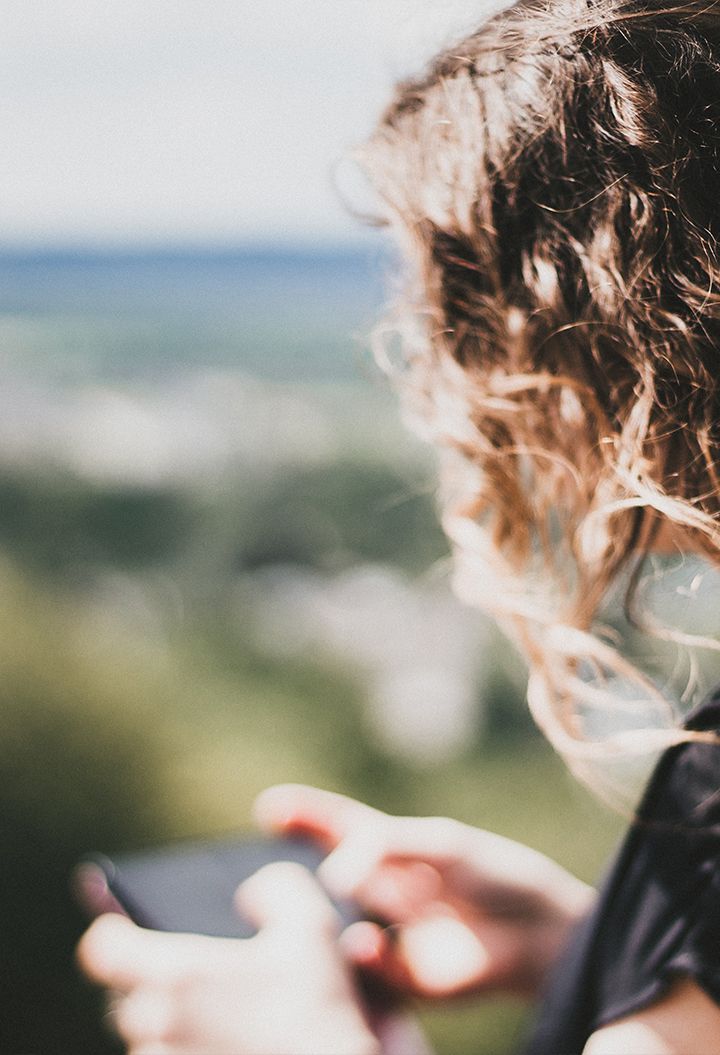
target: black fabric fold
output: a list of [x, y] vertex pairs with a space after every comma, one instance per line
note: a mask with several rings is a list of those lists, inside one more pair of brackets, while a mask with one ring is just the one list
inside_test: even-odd
[[[655, 768], [633, 822], [601, 886], [594, 912], [579, 925], [549, 982], [529, 1043], [523, 1055], [580, 1055], [593, 1031], [639, 1010], [660, 999], [678, 977], [690, 977], [720, 1005], [720, 742], [685, 742], [666, 751]], [[720, 688], [686, 720], [686, 729], [720, 731]]]

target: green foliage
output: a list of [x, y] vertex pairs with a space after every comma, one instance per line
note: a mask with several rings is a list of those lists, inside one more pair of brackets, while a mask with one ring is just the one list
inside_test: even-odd
[[234, 561], [236, 567], [250, 568], [273, 563], [296, 563], [328, 568], [343, 567], [361, 560], [392, 563], [417, 572], [447, 555], [447, 544], [437, 524], [432, 491], [387, 464], [347, 460], [320, 466], [298, 467], [274, 477], [255, 495], [255, 501], [240, 510]]
[[116, 848], [158, 838], [169, 830], [173, 809], [170, 730], [144, 709], [117, 657], [114, 669], [87, 659], [70, 611], [49, 594], [37, 590], [5, 569], [0, 579], [0, 855], [4, 863], [0, 873], [2, 915], [3, 984], [0, 994], [0, 1050], [8, 1052], [33, 1051], [61, 1055], [71, 1051], [105, 1052], [115, 1050], [99, 1026], [98, 997], [77, 979], [72, 959], [74, 946], [86, 922], [70, 892], [70, 873], [82, 854], [94, 847]]
[[100, 485], [65, 472], [37, 472], [30, 475], [6, 469], [0, 473], [0, 547], [30, 569], [55, 578], [85, 576], [95, 568], [141, 569], [157, 565], [175, 569], [188, 583], [195, 572], [205, 582], [209, 574], [214, 586], [225, 581], [229, 573], [273, 563], [293, 563], [325, 568], [345, 567], [360, 560], [388, 562], [413, 571], [421, 570], [447, 555], [447, 544], [437, 524], [432, 492], [417, 474], [404, 473], [386, 463], [355, 459], [318, 466], [289, 466], [257, 481], [238, 478], [211, 495], [202, 496], [185, 488]]
[[[69, 892], [69, 876], [76, 861], [90, 849], [108, 850], [247, 826], [251, 802], [258, 791], [272, 782], [291, 779], [332, 787], [397, 812], [445, 813], [492, 826], [566, 857], [572, 843], [573, 865], [587, 875], [597, 870], [598, 840], [589, 838], [588, 802], [578, 800], [559, 763], [536, 737], [520, 752], [495, 744], [477, 746], [461, 760], [439, 772], [400, 763], [379, 750], [365, 725], [357, 688], [345, 673], [310, 662], [281, 665], [256, 656], [249, 644], [222, 632], [222, 624], [184, 627], [160, 663], [119, 630], [104, 639], [97, 636], [93, 619], [65, 595], [42, 588], [6, 568], [0, 580], [0, 791], [3, 801], [0, 848], [5, 865], [0, 885], [4, 914], [2, 942], [7, 983], [0, 997], [1, 1051], [39, 1050], [50, 1055], [82, 1050], [107, 1055], [114, 1049], [100, 1028], [96, 996], [77, 978], [71, 956], [84, 922]], [[519, 1028], [516, 1009], [492, 1008], [453, 1015], [437, 1011], [426, 1019], [440, 1053], [501, 1055], [500, 1038], [509, 1038]]]
[[166, 490], [155, 491], [134, 487], [104, 487], [82, 481], [68, 473], [38, 473], [30, 475], [4, 470], [0, 476], [0, 545], [15, 558], [37, 571], [54, 577], [71, 573], [96, 565], [127, 567], [144, 566], [172, 558], [192, 525], [193, 508], [180, 494]]
[[281, 668], [258, 659], [251, 650], [195, 628], [159, 663], [118, 627], [108, 636], [99, 635], [95, 619], [68, 594], [41, 586], [5, 566], [0, 574], [0, 793], [3, 803], [0, 831], [3, 966], [5, 983], [0, 994], [0, 1051], [38, 1050], [51, 1055], [83, 1050], [103, 1055], [116, 1049], [101, 1027], [99, 998], [76, 974], [72, 952], [86, 922], [70, 891], [70, 877], [76, 863], [91, 849], [106, 851], [246, 827], [253, 798], [269, 782], [292, 779], [339, 787], [367, 795], [371, 785], [392, 792], [392, 766], [383, 781], [383, 762], [363, 725], [357, 692], [346, 676], [309, 665]]
[[[447, 814], [495, 828], [544, 848], [590, 878], [617, 828], [573, 789], [562, 767], [531, 728], [521, 702], [524, 672], [497, 638], [488, 651], [487, 725], [453, 764], [436, 769], [400, 761], [379, 747], [365, 719], [360, 685], [351, 674], [318, 655], [282, 663], [257, 653], [250, 624], [230, 618], [236, 573], [269, 563], [293, 561], [332, 571], [362, 560], [390, 562], [412, 570], [424, 568], [447, 552], [427, 494], [396, 468], [352, 459], [322, 468], [296, 467], [204, 499], [187, 492], [103, 488], [63, 475], [0, 476], [0, 540], [17, 564], [0, 566], [0, 853], [5, 863], [0, 879], [5, 985], [0, 996], [0, 1051], [108, 1055], [116, 1049], [101, 1027], [98, 998], [76, 975], [72, 951], [85, 922], [68, 889], [71, 870], [84, 853], [246, 828], [254, 795], [273, 781], [296, 780], [335, 788], [394, 812]], [[456, 1012], [433, 1011], [424, 1019], [441, 1055], [504, 1055], [520, 1028], [521, 1014], [514, 1005], [493, 1005]], [[158, 608], [147, 631], [132, 610], [124, 620], [96, 605], [97, 574], [161, 570], [172, 602]], [[154, 604], [151, 576], [144, 588]]]

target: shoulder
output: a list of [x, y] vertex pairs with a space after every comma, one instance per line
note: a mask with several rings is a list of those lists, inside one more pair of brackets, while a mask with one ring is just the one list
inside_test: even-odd
[[704, 834], [716, 840], [720, 830], [720, 689], [689, 715], [684, 725], [688, 737], [666, 751], [659, 761], [638, 809], [639, 826], [656, 835], [662, 832], [680, 837]]
[[645, 1055], [720, 1055], [720, 1007], [694, 982], [688, 979], [681, 979], [658, 1001], [644, 1009], [594, 1032], [583, 1050], [583, 1055], [626, 1055], [630, 1052], [641, 1052]]
[[687, 728], [710, 736], [681, 743], [663, 756], [602, 900], [592, 949], [595, 1028], [583, 1055], [720, 1055], [720, 742], [715, 734], [720, 722], [719, 705], [714, 701], [694, 713]]

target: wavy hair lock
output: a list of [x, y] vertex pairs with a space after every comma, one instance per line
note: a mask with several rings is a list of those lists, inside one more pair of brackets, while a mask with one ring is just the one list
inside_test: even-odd
[[717, 562], [720, 551], [720, 252], [720, 3], [693, 1], [677, 4], [616, 0], [520, 0], [439, 56], [419, 78], [403, 82], [360, 157], [411, 264], [395, 325], [404, 337], [403, 386], [416, 421], [450, 456], [444, 471], [444, 524], [454, 548], [458, 592], [496, 615], [525, 652], [530, 665], [529, 702], [537, 721], [580, 776], [588, 777], [588, 762], [696, 736], [678, 728], [670, 707], [664, 729], [638, 719], [637, 729], [590, 737], [582, 713], [620, 705], [611, 687], [621, 679], [639, 712], [665, 706], [663, 694], [596, 629], [597, 612], [612, 585], [648, 548], [663, 523]]

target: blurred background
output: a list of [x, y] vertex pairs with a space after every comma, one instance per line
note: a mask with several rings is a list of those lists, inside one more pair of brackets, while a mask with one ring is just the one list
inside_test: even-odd
[[[523, 666], [483, 617], [458, 605], [449, 593], [447, 549], [436, 523], [433, 458], [400, 427], [394, 399], [372, 365], [368, 338], [397, 264], [380, 235], [361, 230], [339, 199], [363, 194], [339, 159], [368, 132], [394, 80], [488, 9], [482, 0], [155, 0], [5, 1], [0, 42], [0, 549], [0, 900], [0, 1050], [9, 1055], [117, 1051], [102, 1025], [100, 999], [76, 976], [72, 949], [85, 923], [69, 891], [69, 873], [82, 854], [248, 828], [250, 803], [261, 787], [295, 779], [348, 792], [394, 812], [449, 814], [528, 841], [592, 879], [622, 823], [573, 783], [525, 716]], [[512, 1050], [523, 1027], [522, 1009], [504, 1001], [425, 1016], [440, 1055], [501, 1055]]]

